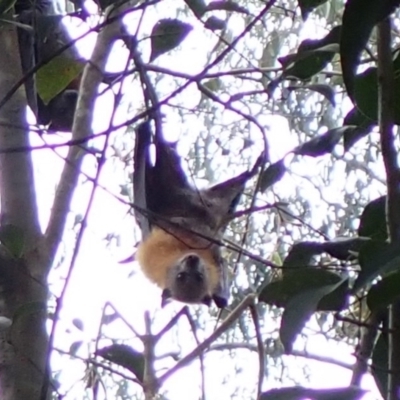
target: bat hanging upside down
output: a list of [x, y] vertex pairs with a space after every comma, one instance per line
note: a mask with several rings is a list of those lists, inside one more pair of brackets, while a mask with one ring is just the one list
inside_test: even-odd
[[[165, 141], [161, 132], [156, 132], [153, 142], [150, 123], [146, 121], [139, 126], [136, 133], [134, 183], [135, 215], [142, 231], [143, 239], [137, 250], [136, 258], [147, 278], [163, 290], [162, 305], [171, 299], [187, 303], [199, 303], [210, 305], [213, 299], [219, 309], [227, 306], [229, 295], [229, 285], [228, 268], [221, 254], [220, 241], [238, 203], [247, 180], [253, 176], [258, 168], [258, 162], [253, 169], [227, 181], [204, 190], [198, 190], [190, 185], [181, 167], [180, 160], [173, 144]], [[155, 146], [156, 159], [153, 164], [150, 159], [149, 148], [152, 142]]]

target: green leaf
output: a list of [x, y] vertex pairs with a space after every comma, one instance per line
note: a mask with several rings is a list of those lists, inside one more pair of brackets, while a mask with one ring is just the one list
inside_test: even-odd
[[109, 361], [114, 363], [127, 369], [134, 374], [139, 381], [142, 382], [144, 374], [145, 360], [143, 354], [137, 351], [126, 345], [120, 344], [113, 344], [113, 345], [100, 349], [95, 353]]
[[362, 247], [370, 239], [361, 237], [360, 238], [356, 238], [346, 239], [340, 239], [333, 241], [328, 241], [322, 244], [323, 250], [331, 256], [340, 260], [345, 261], [354, 258], [356, 253], [358, 253]]
[[344, 282], [344, 279], [340, 279], [336, 284], [321, 284], [299, 293], [291, 298], [286, 305], [282, 316], [280, 330], [280, 339], [287, 353], [291, 352], [294, 341], [312, 315], [317, 309], [319, 303], [323, 297], [332, 292]]
[[191, 30], [193, 29], [191, 25], [183, 22], [177, 19], [160, 19], [154, 26], [152, 30], [151, 37], [151, 49], [150, 62], [154, 61], [158, 57], [163, 54], [172, 50], [179, 46]]
[[85, 64], [82, 60], [72, 59], [66, 54], [62, 53], [47, 64], [40, 68], [36, 75], [37, 92], [45, 104], [47, 104], [67, 87], [73, 80], [77, 78], [82, 71]]
[[[283, 76], [291, 78], [296, 78], [302, 80], [307, 80], [321, 71], [326, 67], [333, 58], [335, 54], [336, 49], [333, 49], [329, 51], [317, 50], [307, 50], [302, 52], [298, 52], [295, 57], [291, 58], [287, 68], [284, 69]], [[279, 61], [286, 63], [287, 59], [280, 58]]]
[[375, 240], [386, 241], [388, 237], [387, 233], [386, 212], [386, 196], [382, 196], [378, 198], [373, 200], [366, 205], [360, 217], [360, 222], [358, 230], [358, 235], [361, 237], [368, 237]]
[[[36, 37], [37, 45], [37, 58], [39, 62], [47, 62], [36, 72], [36, 84], [38, 93], [45, 104], [48, 104], [51, 100], [65, 89], [71, 82], [77, 78], [82, 71], [86, 63], [80, 55], [75, 47], [70, 47], [64, 50], [63, 47], [71, 40], [66, 29], [63, 24], [63, 17], [59, 15], [40, 15], [35, 20]], [[57, 54], [62, 50], [62, 54]]]
[[344, 133], [348, 130], [354, 129], [354, 127], [340, 127], [329, 130], [325, 133], [310, 140], [300, 145], [293, 150], [294, 154], [306, 156], [317, 157], [321, 156], [325, 154], [331, 153], [342, 137]]
[[80, 340], [80, 341], [73, 342], [70, 346], [69, 350], [69, 354], [72, 356], [76, 356], [76, 355], [83, 343], [84, 342]]
[[335, 102], [335, 91], [331, 86], [324, 84], [309, 84], [304, 86], [304, 88], [318, 93], [322, 95], [335, 107], [336, 103]]
[[84, 324], [82, 320], [78, 318], [74, 318], [72, 321], [73, 324], [78, 330], [83, 331], [84, 331]]
[[[362, 73], [355, 76], [353, 84], [354, 88], [354, 97], [353, 99], [357, 106], [364, 115], [375, 123], [377, 122], [378, 97], [377, 68], [371, 67]], [[396, 124], [400, 125], [400, 82], [399, 69], [395, 70], [394, 89], [394, 120]]]
[[342, 388], [315, 389], [298, 386], [290, 387], [269, 390], [261, 394], [259, 400], [301, 400], [305, 399], [320, 400], [359, 400], [366, 392], [366, 391], [356, 386], [350, 386]]
[[367, 304], [370, 310], [373, 311], [384, 309], [391, 304], [400, 297], [400, 273], [399, 271], [388, 275], [371, 287], [367, 295]]
[[213, 1], [209, 3], [207, 7], [207, 11], [221, 10], [224, 11], [237, 12], [242, 13], [247, 15], [250, 14], [248, 10], [242, 6], [241, 6], [237, 3], [231, 0], [220, 0], [216, 1]]
[[307, 80], [322, 70], [334, 57], [335, 53], [339, 51], [339, 43], [341, 27], [336, 25], [324, 38], [315, 40], [308, 39], [303, 41], [299, 46], [297, 52], [278, 59], [284, 68], [283, 77], [291, 77], [303, 80]]
[[260, 179], [260, 184], [259, 188], [260, 192], [263, 192], [274, 184], [281, 180], [284, 175], [286, 171], [286, 168], [284, 163], [284, 159], [281, 160], [271, 165], [262, 172]]
[[[310, 269], [303, 269], [290, 271], [280, 280], [272, 282], [263, 287], [259, 295], [259, 301], [282, 308], [286, 307], [291, 298], [308, 290], [317, 288], [321, 286], [335, 284], [342, 281], [342, 278], [336, 274], [329, 271], [318, 269]], [[345, 282], [333, 292], [322, 298], [318, 304], [316, 310], [321, 311], [339, 311], [346, 307], [348, 296], [347, 282]]]
[[390, 244], [386, 242], [371, 240], [361, 248], [359, 255], [359, 262], [361, 270], [354, 284], [352, 291], [354, 294], [369, 284], [379, 276], [384, 276], [389, 273], [394, 272], [400, 269], [400, 246], [397, 244]]
[[327, 2], [327, 0], [298, 0], [298, 3], [301, 10], [302, 20], [306, 20], [310, 12], [312, 11], [319, 6]]
[[345, 117], [343, 122], [343, 126], [356, 126], [356, 129], [346, 131], [343, 136], [344, 148], [346, 152], [359, 140], [368, 135], [376, 125], [376, 122], [366, 116], [365, 114], [361, 113], [357, 107], [354, 107]]
[[205, 21], [204, 26], [205, 28], [210, 30], [213, 31], [222, 30], [226, 28], [227, 24], [227, 22], [215, 16], [211, 16]]
[[400, 0], [347, 0], [345, 7], [342, 22], [342, 32], [340, 46], [340, 55], [344, 82], [349, 97], [354, 100], [354, 76], [359, 64], [360, 56], [367, 43], [373, 28], [377, 23], [391, 14], [400, 3]]
[[10, 224], [7, 224], [0, 227], [0, 240], [3, 245], [14, 258], [20, 258], [23, 253], [25, 245], [25, 236], [24, 232], [20, 228]]
[[195, 15], [196, 17], [200, 19], [204, 14], [206, 11], [207, 6], [206, 5], [204, 0], [185, 0], [185, 2]]
[[309, 241], [300, 242], [293, 245], [288, 254], [284, 260], [283, 267], [288, 268], [286, 269], [292, 268], [305, 267], [310, 266], [313, 256], [318, 255], [324, 252], [323, 245], [322, 243], [313, 242]]
[[210, 79], [203, 83], [204, 86], [208, 89], [213, 92], [216, 92], [222, 88], [222, 83], [221, 79], [217, 78], [212, 78], [214, 79]]

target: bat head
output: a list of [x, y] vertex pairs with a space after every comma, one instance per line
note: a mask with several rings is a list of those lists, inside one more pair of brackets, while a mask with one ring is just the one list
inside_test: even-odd
[[203, 259], [196, 254], [187, 254], [178, 261], [169, 270], [167, 278], [167, 285], [163, 292], [162, 301], [163, 306], [170, 298], [187, 303], [202, 303], [209, 306], [212, 300], [210, 284], [210, 278], [208, 269]]

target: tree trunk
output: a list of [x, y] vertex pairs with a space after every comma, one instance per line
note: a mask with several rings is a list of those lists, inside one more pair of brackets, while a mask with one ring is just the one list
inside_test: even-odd
[[[51, 262], [46, 255], [43, 237], [39, 226], [28, 131], [26, 120], [26, 101], [23, 84], [0, 109], [0, 173], [1, 215], [0, 284], [0, 396], [1, 400], [16, 400], [39, 399], [42, 385], [46, 370], [48, 338], [46, 334], [47, 274]], [[9, 94], [10, 89], [22, 78], [18, 43], [14, 26], [0, 21], [0, 48], [3, 54], [0, 58], [0, 101]], [[14, 152], [6, 151], [13, 148], [26, 148], [26, 151]]]

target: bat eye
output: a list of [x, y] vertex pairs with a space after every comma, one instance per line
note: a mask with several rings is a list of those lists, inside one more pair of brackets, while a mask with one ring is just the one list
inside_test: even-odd
[[183, 282], [187, 281], [188, 275], [186, 272], [182, 272], [178, 273], [176, 277], [179, 282]]

